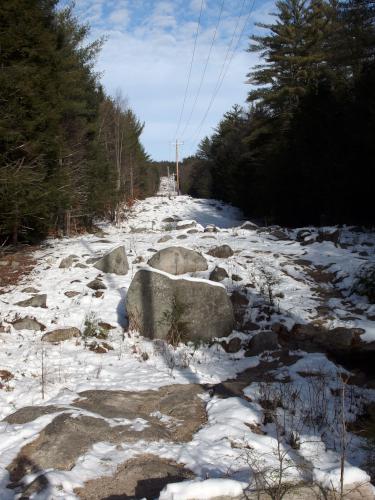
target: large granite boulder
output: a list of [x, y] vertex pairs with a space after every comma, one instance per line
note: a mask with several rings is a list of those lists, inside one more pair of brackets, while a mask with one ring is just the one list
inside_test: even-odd
[[176, 246], [166, 248], [159, 251], [148, 261], [149, 265], [154, 268], [171, 274], [176, 275], [192, 272], [204, 271], [208, 269], [207, 261], [200, 253], [183, 247]]
[[99, 270], [103, 271], [105, 273], [111, 273], [119, 275], [127, 275], [129, 268], [127, 257], [125, 252], [125, 248], [122, 246], [113, 250], [104, 256], [95, 263], [94, 267]]
[[126, 304], [130, 327], [139, 330], [142, 335], [148, 338], [170, 340], [171, 333], [177, 330], [181, 340], [209, 340], [215, 337], [224, 337], [231, 333], [234, 325], [234, 318], [232, 305], [223, 286], [202, 280], [175, 278], [166, 274], [148, 269], [142, 269], [137, 272], [132, 281], [127, 294]]

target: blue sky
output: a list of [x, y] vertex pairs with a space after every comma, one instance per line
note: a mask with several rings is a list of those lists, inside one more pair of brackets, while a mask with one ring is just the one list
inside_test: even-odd
[[[97, 61], [97, 69], [102, 75], [102, 83], [109, 94], [114, 95], [120, 91], [145, 125], [142, 141], [147, 151], [154, 160], [173, 159], [171, 143], [174, 139], [182, 108], [202, 0], [76, 0], [75, 13], [81, 22], [88, 22], [91, 26], [91, 38], [104, 36], [108, 38]], [[196, 98], [220, 13], [222, 0], [203, 0], [204, 4], [187, 98], [178, 136], [184, 143], [182, 157], [195, 152], [197, 144], [204, 136], [210, 134], [224, 113], [235, 103], [243, 104], [250, 86], [245, 84], [246, 75], [257, 60], [257, 56], [246, 52], [249, 34], [254, 32], [254, 22], [266, 22], [273, 7], [273, 0], [256, 0], [253, 8], [253, 0], [225, 0], [217, 34], [198, 99]], [[225, 76], [205, 120], [203, 120], [221, 74]]]

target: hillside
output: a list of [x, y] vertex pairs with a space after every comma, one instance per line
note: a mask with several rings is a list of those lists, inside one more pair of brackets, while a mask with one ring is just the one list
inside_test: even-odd
[[[22, 491], [26, 498], [108, 498], [156, 497], [168, 482], [186, 481], [166, 488], [159, 498], [242, 498], [243, 490], [263, 476], [262, 488], [269, 493], [267, 483], [283, 461], [281, 481], [297, 486], [302, 479], [319, 496], [318, 487], [340, 491], [340, 461], [345, 458], [344, 489], [348, 498], [374, 498], [369, 480], [374, 478], [373, 436], [375, 391], [373, 360], [375, 344], [375, 307], [364, 297], [352, 292], [360, 268], [375, 262], [375, 233], [352, 227], [304, 228], [289, 230], [278, 227], [259, 227], [245, 222], [239, 210], [220, 201], [171, 196], [168, 179], [162, 178], [159, 195], [137, 202], [131, 210], [124, 211], [118, 226], [98, 221], [96, 233], [61, 239], [49, 239], [30, 255], [28, 265], [2, 288], [0, 299], [0, 395], [1, 407], [0, 476], [1, 499], [13, 499]], [[197, 251], [207, 260], [207, 269], [177, 277], [187, 284], [214, 284], [229, 295], [234, 309], [235, 327], [229, 337], [202, 342], [194, 341], [173, 346], [163, 341], [143, 338], [134, 327], [129, 328], [125, 303], [128, 290], [135, 275], [158, 250], [178, 246]], [[130, 270], [124, 275], [102, 272], [93, 266], [101, 256], [122, 245], [125, 249]], [[223, 258], [208, 254], [210, 249], [228, 244], [233, 254]], [[13, 257], [5, 254], [0, 259], [1, 268], [10, 268]], [[311, 498], [300, 485], [296, 494], [284, 498]], [[209, 316], [200, 325], [202, 336], [214, 318]], [[62, 334], [48, 338], [48, 333], [63, 330]]]

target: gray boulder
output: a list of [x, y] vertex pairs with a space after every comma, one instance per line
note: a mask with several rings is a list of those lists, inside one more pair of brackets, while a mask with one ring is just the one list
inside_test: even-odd
[[169, 247], [156, 252], [148, 262], [149, 265], [154, 268], [174, 275], [178, 275], [190, 272], [206, 271], [208, 267], [206, 259], [199, 253], [183, 247], [175, 246], [177, 247]]
[[196, 221], [190, 220], [182, 220], [184, 221], [179, 221], [177, 224], [176, 229], [180, 230], [185, 229], [193, 228], [197, 225]]
[[177, 331], [182, 340], [210, 340], [215, 337], [224, 337], [231, 333], [234, 323], [233, 309], [224, 287], [205, 281], [186, 279], [177, 279], [148, 269], [144, 269], [137, 272], [131, 283], [128, 291], [126, 304], [130, 327], [139, 330], [142, 335], [149, 338], [169, 340], [172, 331]]
[[23, 307], [40, 307], [45, 308], [47, 307], [46, 303], [47, 299], [47, 295], [45, 294], [41, 294], [39, 295], [35, 295], [30, 298], [16, 303], [16, 305]]
[[45, 341], [53, 343], [56, 342], [61, 342], [76, 337], [80, 337], [81, 333], [79, 329], [74, 327], [69, 327], [71, 328], [66, 328], [58, 329], [48, 332], [42, 336], [42, 341]]
[[229, 277], [227, 271], [224, 269], [220, 267], [215, 267], [215, 268], [210, 274], [209, 279], [212, 281], [219, 282], [224, 280], [224, 279]]
[[278, 336], [275, 332], [271, 331], [263, 331], [253, 336], [248, 345], [248, 348], [245, 355], [248, 356], [254, 356], [262, 353], [266, 351], [271, 351], [279, 349]]
[[256, 230], [258, 227], [258, 225], [250, 221], [245, 221], [240, 227], [240, 229], [252, 230]]
[[205, 233], [215, 233], [219, 232], [219, 230], [215, 225], [209, 224], [211, 225], [207, 225], [204, 230]]
[[74, 262], [78, 260], [78, 256], [74, 255], [70, 255], [67, 257], [63, 258], [61, 262], [60, 263], [59, 268], [65, 269], [70, 268], [73, 264]]
[[24, 330], [22, 329], [36, 331], [45, 330], [45, 326], [39, 322], [34, 318], [28, 316], [23, 318], [19, 318], [12, 322], [12, 324], [15, 330]]
[[109, 253], [104, 256], [95, 263], [94, 267], [106, 273], [111, 273], [119, 275], [127, 275], [129, 268], [127, 257], [125, 252], [125, 248], [122, 246], [113, 250]]
[[107, 289], [106, 285], [99, 279], [95, 279], [88, 283], [87, 286], [93, 290], [103, 290]]
[[222, 246], [217, 246], [210, 249], [207, 253], [209, 255], [219, 258], [227, 258], [233, 255], [233, 251], [231, 247], [228, 245], [220, 245]]
[[172, 236], [168, 235], [165, 235], [161, 237], [157, 242], [158, 243], [163, 243], [168, 241], [172, 239]]

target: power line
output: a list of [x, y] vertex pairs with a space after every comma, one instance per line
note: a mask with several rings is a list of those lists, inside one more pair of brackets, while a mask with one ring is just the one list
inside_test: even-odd
[[208, 66], [212, 51], [216, 38], [223, 11], [225, 0], [222, 0], [219, 16], [217, 22], [211, 43], [208, 55], [206, 61], [198, 89], [191, 111], [188, 119], [181, 135], [183, 138], [191, 120], [193, 114], [195, 110], [196, 105], [199, 98], [202, 87]]
[[204, 4], [204, 0], [201, 0], [201, 4], [199, 17], [197, 25], [197, 28], [195, 36], [193, 51], [188, 75], [187, 84], [185, 90], [185, 94], [184, 96], [182, 108], [180, 114], [178, 123], [175, 134], [176, 139], [180, 128], [183, 114], [184, 112], [187, 96], [190, 83], [193, 64], [196, 50], [197, 42], [199, 31]]
[[193, 136], [194, 140], [191, 141], [193, 146], [200, 134], [206, 119], [225, 78], [235, 54], [239, 46], [242, 37], [244, 33], [249, 20], [254, 8], [255, 4], [255, 0], [252, 1], [252, 4], [241, 31], [234, 49], [225, 69], [225, 65], [227, 62], [231, 47], [235, 38], [235, 34], [237, 30], [242, 13], [244, 5], [246, 0], [244, 0], [238, 20], [233, 34], [232, 39], [229, 45], [226, 56], [223, 63], [219, 77], [210, 101], [202, 120], [199, 125], [197, 133]]

